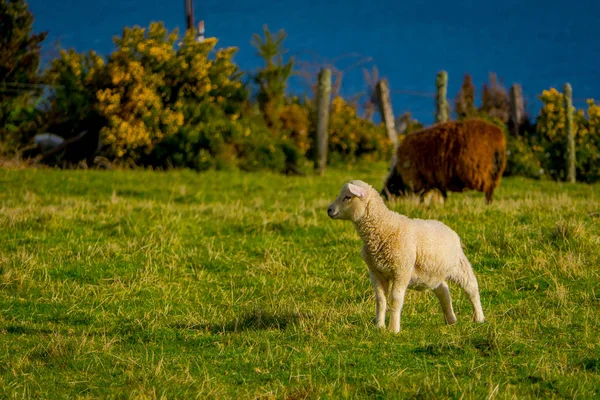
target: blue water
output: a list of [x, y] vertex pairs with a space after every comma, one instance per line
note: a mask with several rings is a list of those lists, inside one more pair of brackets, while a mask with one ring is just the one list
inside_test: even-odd
[[[194, 2], [195, 20], [205, 19], [206, 35], [218, 37], [220, 46], [239, 46], [236, 62], [245, 70], [253, 70], [261, 64], [249, 42], [253, 33], [261, 33], [263, 24], [267, 24], [272, 32], [284, 28], [289, 35], [285, 45], [296, 59], [310, 61], [316, 53], [321, 60], [332, 60], [339, 56], [355, 53], [361, 56], [342, 58], [335, 65], [343, 70], [365, 57], [373, 60], [364, 67], [377, 66], [381, 75], [388, 77], [392, 90], [403, 91], [435, 92], [435, 73], [444, 68], [449, 74], [449, 98], [455, 97], [466, 71], [472, 75], [478, 91], [491, 70], [498, 73], [507, 87], [514, 82], [521, 83], [532, 113], [536, 113], [539, 106], [536, 96], [544, 89], [570, 82], [573, 87], [576, 106], [583, 107], [587, 97], [600, 98], [600, 42], [598, 32], [600, 21], [600, 1], [514, 0], [487, 1], [483, 0], [377, 1], [309, 1], [297, 2], [276, 0], [228, 1], [207, 0]], [[112, 37], [121, 33], [123, 27], [137, 25], [146, 26], [152, 21], [163, 20], [168, 29], [185, 28], [184, 1], [148, 0], [65, 0], [61, 1], [29, 0], [30, 7], [36, 18], [35, 29], [49, 31], [45, 52], [46, 57], [51, 57], [54, 43], [59, 39], [63, 47], [73, 47], [79, 51], [95, 50], [107, 55], [113, 48]], [[429, 124], [433, 121], [434, 102], [432, 98], [395, 92], [391, 95], [395, 114], [408, 110], [419, 120]], [[365, 87], [361, 66], [351, 69], [344, 75], [342, 94], [348, 96], [364, 91]], [[296, 78], [289, 87], [292, 92], [300, 92], [304, 88], [302, 79]]]

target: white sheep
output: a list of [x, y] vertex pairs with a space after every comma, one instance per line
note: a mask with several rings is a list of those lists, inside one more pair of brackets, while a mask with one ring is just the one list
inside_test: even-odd
[[432, 220], [412, 219], [388, 209], [379, 193], [367, 183], [359, 180], [353, 180], [343, 186], [339, 195], [327, 210], [331, 219], [349, 220], [353, 222], [357, 232], [363, 241], [362, 256], [370, 272], [370, 278], [375, 291], [376, 307], [376, 325], [380, 328], [385, 328], [386, 300], [388, 289], [391, 283], [391, 296], [389, 330], [395, 333], [400, 332], [400, 320], [406, 289], [422, 290], [431, 289], [439, 299], [446, 322], [452, 325], [456, 320], [446, 279], [456, 282], [467, 293], [473, 308], [473, 320], [480, 322], [485, 321], [481, 305], [477, 280], [473, 272], [471, 265], [463, 251], [459, 236], [451, 229], [440, 221]]

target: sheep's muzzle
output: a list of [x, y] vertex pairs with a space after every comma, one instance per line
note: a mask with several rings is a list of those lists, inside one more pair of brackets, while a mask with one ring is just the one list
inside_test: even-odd
[[329, 217], [333, 219], [338, 213], [338, 210], [332, 205], [328, 208], [327, 212]]

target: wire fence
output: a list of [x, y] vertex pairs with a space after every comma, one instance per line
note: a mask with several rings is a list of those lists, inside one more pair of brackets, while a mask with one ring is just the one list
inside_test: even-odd
[[[390, 92], [393, 93], [403, 94], [413, 96], [431, 98], [435, 99], [437, 93], [431, 92], [423, 92], [411, 90], [405, 90], [391, 89]], [[573, 102], [587, 103], [588, 98], [573, 98]], [[537, 97], [533, 98], [529, 96], [524, 95], [523, 98], [527, 101], [541, 101]]]
[[[25, 94], [37, 91], [44, 91], [61, 88], [65, 86], [58, 84], [37, 83], [15, 82], [0, 82], [0, 93], [15, 94]], [[423, 91], [404, 89], [394, 89], [390, 88], [390, 93], [415, 98], [420, 100], [411, 103], [410, 110], [420, 112], [433, 105], [423, 103], [424, 99], [435, 100], [436, 96], [436, 92]], [[334, 69], [342, 75], [352, 69], [363, 64], [371, 61], [371, 59], [363, 57], [359, 54], [352, 54], [344, 55], [331, 60], [322, 59], [314, 65], [312, 65], [312, 69], [323, 66], [331, 67], [335, 62], [344, 58], [355, 57], [361, 57], [360, 61], [353, 63], [350, 67]], [[527, 102], [529, 107], [535, 107], [535, 104], [541, 105], [541, 100], [537, 97], [523, 95], [524, 101]], [[316, 73], [302, 74], [300, 76], [305, 79], [308, 86], [314, 85], [316, 80]], [[573, 103], [579, 105], [583, 105], [587, 104], [588, 98], [573, 98]], [[365, 90], [354, 95], [354, 97], [358, 97], [369, 96], [369, 90]], [[310, 76], [315, 75], [315, 81], [310, 81]], [[448, 101], [452, 102], [452, 96], [448, 96]], [[373, 86], [368, 81], [366, 86]], [[301, 64], [306, 66], [308, 64]]]
[[18, 95], [21, 94], [30, 94], [33, 92], [43, 92], [47, 90], [52, 89], [62, 88], [64, 85], [52, 84], [34, 83], [12, 82], [0, 82], [0, 93], [5, 93]]

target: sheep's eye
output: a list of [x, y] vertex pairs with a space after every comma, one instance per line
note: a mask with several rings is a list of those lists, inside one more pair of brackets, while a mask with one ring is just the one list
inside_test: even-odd
[[351, 198], [351, 196], [345, 196], [344, 201], [349, 201]]

